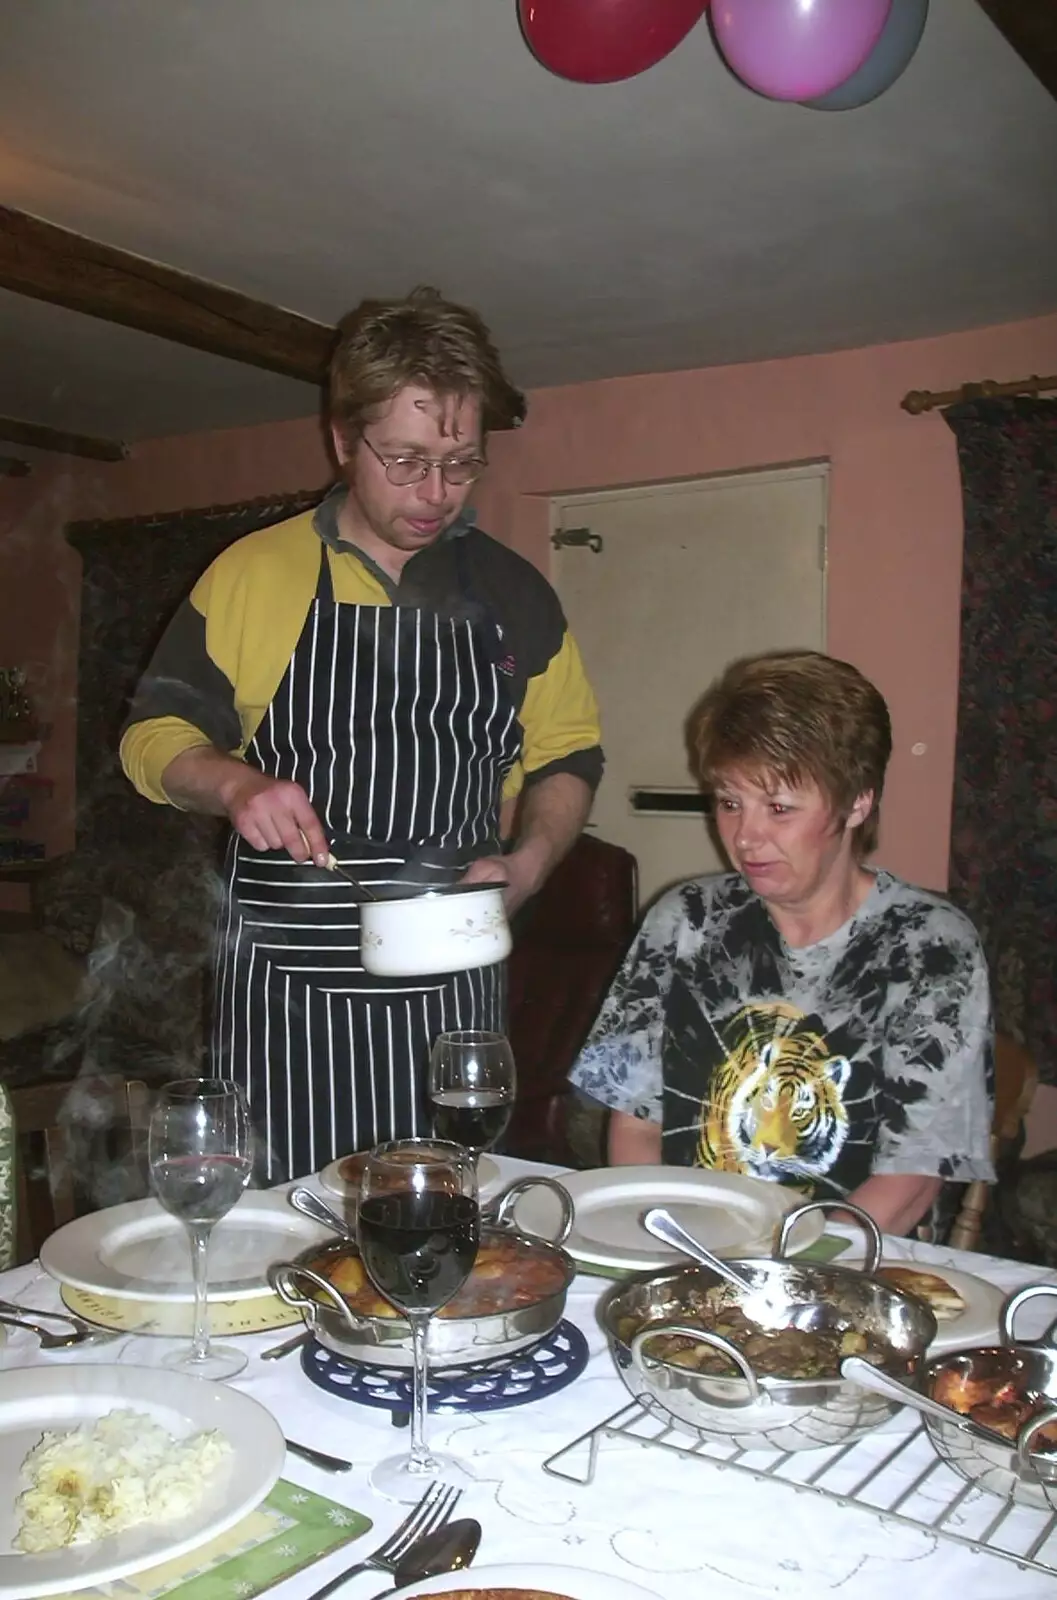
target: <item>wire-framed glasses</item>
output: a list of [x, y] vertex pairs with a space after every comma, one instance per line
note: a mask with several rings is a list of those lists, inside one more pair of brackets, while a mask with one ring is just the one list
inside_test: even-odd
[[486, 464], [483, 458], [473, 457], [432, 458], [418, 455], [396, 456], [386, 456], [379, 452], [365, 436], [361, 435], [363, 441], [374, 456], [384, 467], [388, 481], [395, 486], [409, 486], [424, 480], [435, 467], [439, 469], [445, 482], [452, 486], [463, 486], [476, 480], [481, 474]]

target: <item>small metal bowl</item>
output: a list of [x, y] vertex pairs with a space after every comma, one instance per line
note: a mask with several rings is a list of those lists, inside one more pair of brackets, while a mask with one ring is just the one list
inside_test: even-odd
[[[436, 1315], [430, 1319], [428, 1334], [429, 1363], [435, 1369], [467, 1365], [517, 1353], [549, 1334], [563, 1316], [568, 1289], [577, 1271], [575, 1261], [560, 1247], [572, 1226], [573, 1206], [567, 1191], [552, 1178], [531, 1177], [518, 1180], [504, 1192], [494, 1213], [494, 1220], [481, 1227], [482, 1244], [491, 1239], [516, 1240], [531, 1256], [553, 1263], [558, 1288], [534, 1301], [483, 1315], [465, 1317]], [[339, 1357], [370, 1365], [410, 1369], [414, 1365], [410, 1327], [404, 1317], [359, 1315], [319, 1267], [330, 1266], [357, 1254], [355, 1243], [339, 1240], [330, 1245], [312, 1248], [293, 1262], [274, 1265], [268, 1274], [270, 1284], [284, 1302], [299, 1309], [312, 1336]], [[562, 1209], [558, 1230], [552, 1241], [516, 1229], [510, 1219], [517, 1200], [525, 1191], [541, 1184], [557, 1193]]]
[[[706, 1290], [717, 1306], [739, 1308], [752, 1319], [754, 1300], [775, 1306], [778, 1320], [772, 1325], [819, 1331], [853, 1328], [873, 1336], [887, 1350], [885, 1369], [911, 1383], [937, 1328], [932, 1312], [920, 1301], [871, 1278], [882, 1246], [874, 1221], [845, 1202], [820, 1201], [798, 1208], [785, 1219], [773, 1259], [742, 1259], [731, 1263], [753, 1287], [741, 1291], [708, 1269], [694, 1266], [643, 1277], [616, 1286], [604, 1299], [601, 1317], [618, 1370], [630, 1391], [648, 1409], [695, 1438], [724, 1440], [745, 1449], [805, 1450], [847, 1442], [872, 1430], [896, 1410], [897, 1405], [843, 1378], [787, 1378], [757, 1374], [741, 1351], [725, 1338], [702, 1328], [694, 1306]], [[784, 1254], [797, 1219], [816, 1209], [849, 1212], [857, 1216], [869, 1239], [862, 1270], [798, 1263]], [[702, 1373], [649, 1356], [649, 1344], [661, 1334], [681, 1334], [724, 1351], [741, 1375], [727, 1377]]]
[[931, 1398], [937, 1398], [936, 1389], [950, 1373], [998, 1387], [1008, 1383], [1025, 1395], [1046, 1397], [1050, 1405], [1020, 1429], [1014, 1441], [966, 1416], [946, 1421], [926, 1414], [924, 1422], [938, 1455], [961, 1476], [981, 1489], [1023, 1505], [1057, 1511], [1057, 1450], [1046, 1452], [1032, 1448], [1039, 1431], [1057, 1422], [1057, 1348], [1043, 1343], [1016, 1340], [1013, 1327], [1018, 1312], [1028, 1301], [1040, 1297], [1057, 1298], [1057, 1287], [1047, 1284], [1028, 1286], [1012, 1295], [1003, 1306], [1000, 1321], [1001, 1345], [955, 1351], [927, 1362], [921, 1372], [921, 1389]]

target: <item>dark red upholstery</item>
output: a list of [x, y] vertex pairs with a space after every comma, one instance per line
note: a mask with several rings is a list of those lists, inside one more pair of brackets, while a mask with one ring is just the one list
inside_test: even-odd
[[514, 947], [509, 964], [509, 1032], [517, 1063], [519, 1088], [516, 1109], [503, 1148], [512, 1154], [539, 1160], [572, 1161], [564, 1128], [569, 1088], [566, 1078], [633, 936], [637, 909], [636, 860], [628, 851], [585, 833], [535, 898], [514, 921]]

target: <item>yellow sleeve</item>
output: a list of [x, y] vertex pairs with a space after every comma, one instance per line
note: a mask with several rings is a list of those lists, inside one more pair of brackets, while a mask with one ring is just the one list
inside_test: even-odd
[[[572, 635], [566, 630], [561, 645], [543, 672], [529, 680], [520, 714], [524, 737], [520, 764], [523, 769], [523, 781], [531, 782], [533, 775], [544, 769], [567, 770], [579, 773], [591, 782], [588, 772], [595, 763], [570, 759], [589, 752], [597, 756], [599, 777], [601, 770], [600, 740], [601, 734], [597, 702], [585, 674], [581, 657]], [[504, 799], [522, 787], [518, 781], [516, 790], [504, 787]], [[515, 776], [516, 767], [507, 780], [507, 786]]]
[[119, 754], [125, 773], [138, 791], [154, 803], [176, 805], [162, 787], [161, 775], [174, 758], [188, 749], [204, 745], [212, 747], [210, 742], [197, 727], [176, 717], [160, 717], [134, 723], [127, 728], [120, 741]]

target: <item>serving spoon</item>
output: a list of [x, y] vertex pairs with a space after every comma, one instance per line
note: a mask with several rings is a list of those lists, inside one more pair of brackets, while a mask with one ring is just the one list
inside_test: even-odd
[[788, 1307], [765, 1285], [755, 1283], [729, 1262], [714, 1254], [696, 1239], [662, 1206], [647, 1211], [642, 1218], [643, 1227], [660, 1241], [686, 1254], [749, 1297], [741, 1306], [745, 1313], [762, 1328], [780, 1328], [788, 1323]]
[[303, 1185], [297, 1185], [287, 1193], [288, 1202], [294, 1209], [314, 1221], [333, 1230], [348, 1241], [355, 1242], [356, 1237], [355, 1231], [345, 1219], [313, 1191]]

